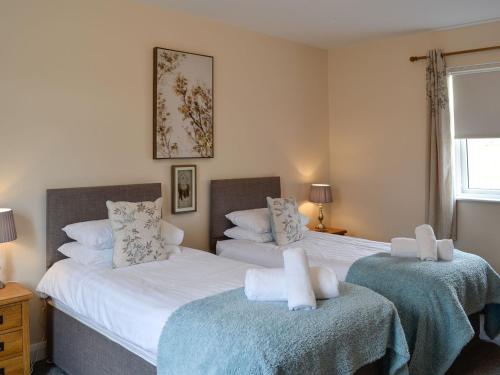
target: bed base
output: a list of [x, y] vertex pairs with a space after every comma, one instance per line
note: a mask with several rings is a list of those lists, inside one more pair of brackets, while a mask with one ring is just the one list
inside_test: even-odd
[[125, 375], [129, 374], [156, 375], [156, 367], [113, 341], [68, 315], [48, 304], [47, 309], [47, 318], [48, 355], [50, 360], [69, 375]]
[[[49, 304], [47, 308], [48, 359], [70, 375], [156, 375], [156, 367], [138, 356], [89, 327]], [[358, 369], [355, 375], [382, 375], [382, 359]]]

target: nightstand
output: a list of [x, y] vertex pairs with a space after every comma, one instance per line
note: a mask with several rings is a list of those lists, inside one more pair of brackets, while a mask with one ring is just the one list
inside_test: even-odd
[[346, 229], [338, 228], [328, 228], [328, 227], [322, 230], [314, 228], [312, 230], [314, 231], [331, 234], [341, 235], [345, 235], [347, 232], [347, 230]]
[[12, 282], [8, 282], [0, 292], [0, 375], [26, 375], [30, 374], [30, 349], [29, 326], [29, 301], [32, 297], [32, 292], [18, 283]]

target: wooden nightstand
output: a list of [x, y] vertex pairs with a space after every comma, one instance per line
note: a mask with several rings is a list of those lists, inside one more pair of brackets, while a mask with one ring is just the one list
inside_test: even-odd
[[0, 375], [26, 375], [30, 374], [30, 349], [29, 326], [29, 301], [32, 297], [32, 292], [18, 283], [12, 282], [8, 282], [4, 289], [0, 289]]
[[347, 234], [347, 230], [340, 228], [328, 228], [328, 227], [323, 230], [321, 230], [314, 228], [311, 230], [324, 233], [340, 235], [344, 235]]

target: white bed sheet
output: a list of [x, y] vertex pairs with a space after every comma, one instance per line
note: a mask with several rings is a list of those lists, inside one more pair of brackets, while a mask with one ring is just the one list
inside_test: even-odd
[[215, 256], [206, 252], [182, 247], [182, 253], [174, 254], [167, 260], [114, 269], [105, 265], [83, 266], [70, 259], [61, 260], [53, 265], [45, 274], [37, 287], [37, 292], [53, 298], [55, 306], [68, 311], [75, 318], [137, 354], [151, 363], [156, 364], [157, 347], [162, 328], [169, 317], [176, 309], [191, 301], [243, 286], [245, 273], [251, 265]]
[[262, 243], [246, 240], [226, 240], [217, 242], [216, 251], [219, 256], [267, 267], [283, 267], [283, 251], [289, 248], [294, 248], [299, 247], [305, 250], [311, 267], [324, 265], [328, 266], [335, 271], [339, 280], [344, 281], [350, 266], [358, 259], [381, 252], [390, 252], [390, 246], [388, 243], [372, 241], [353, 237], [336, 235], [312, 231], [309, 231], [304, 234], [304, 239], [284, 246], [279, 246], [274, 242]]

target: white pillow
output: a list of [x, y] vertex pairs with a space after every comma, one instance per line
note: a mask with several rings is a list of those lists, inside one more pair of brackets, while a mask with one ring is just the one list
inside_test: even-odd
[[261, 208], [257, 209], [252, 209], [248, 210], [236, 211], [230, 213], [226, 215], [226, 218], [231, 221], [234, 225], [253, 232], [256, 233], [266, 233], [271, 231], [270, 223], [269, 212], [267, 208]]
[[[269, 210], [268, 208], [258, 208], [260, 209], [255, 209], [236, 211], [230, 213], [226, 215], [226, 218], [231, 221], [234, 225], [253, 232], [261, 234], [271, 232], [271, 226]], [[309, 222], [309, 218], [301, 213], [300, 216], [301, 225], [306, 226]]]
[[242, 240], [248, 240], [257, 242], [262, 243], [274, 241], [271, 233], [256, 233], [236, 226], [231, 228], [224, 231], [224, 235], [230, 238]]
[[112, 264], [113, 250], [112, 248], [99, 250], [94, 249], [80, 243], [76, 242], [71, 242], [63, 244], [61, 247], [57, 248], [59, 252], [81, 264], [86, 265], [90, 265], [103, 264], [111, 266]]
[[173, 245], [178, 246], [182, 244], [184, 236], [184, 231], [172, 224], [164, 220], [161, 220], [161, 227], [162, 237], [166, 245]]
[[307, 228], [306, 230], [310, 230], [307, 227], [310, 221], [310, 218], [307, 216], [301, 213], [299, 213], [300, 217], [301, 225]]
[[108, 249], [113, 247], [113, 234], [111, 224], [107, 218], [103, 220], [95, 220], [82, 222], [66, 225], [62, 230], [66, 233], [68, 237], [86, 246], [96, 250]]

